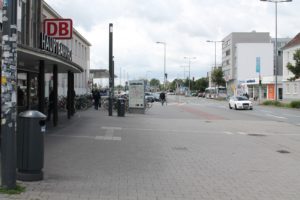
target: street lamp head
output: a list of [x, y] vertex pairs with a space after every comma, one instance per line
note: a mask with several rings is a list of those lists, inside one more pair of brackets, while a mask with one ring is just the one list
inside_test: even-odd
[[160, 44], [166, 45], [166, 42], [162, 42], [158, 41], [155, 43]]

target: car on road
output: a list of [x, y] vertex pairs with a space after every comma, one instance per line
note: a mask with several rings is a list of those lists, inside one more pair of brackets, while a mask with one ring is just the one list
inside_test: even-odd
[[159, 102], [160, 100], [160, 92], [155, 92], [157, 93], [152, 93], [152, 94], [154, 97], [154, 101]]
[[151, 94], [153, 93], [147, 92], [145, 92], [145, 100], [148, 102], [154, 102], [155, 101], [155, 97]]
[[198, 97], [200, 97], [204, 98], [205, 96], [205, 92], [199, 92], [198, 95]]
[[232, 96], [231, 98], [230, 96], [229, 103], [229, 108], [231, 109], [233, 108], [237, 110], [240, 109], [248, 109], [252, 110], [253, 109], [253, 105], [252, 103], [247, 97], [243, 96]]

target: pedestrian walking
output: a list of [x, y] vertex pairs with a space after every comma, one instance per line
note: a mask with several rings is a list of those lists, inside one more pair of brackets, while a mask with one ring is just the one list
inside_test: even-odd
[[97, 90], [94, 90], [93, 95], [94, 103], [94, 107], [97, 111], [98, 110], [99, 104], [101, 97], [99, 90], [95, 89]]
[[166, 101], [166, 96], [164, 91], [163, 90], [160, 94], [160, 99], [162, 106], [163, 106]]

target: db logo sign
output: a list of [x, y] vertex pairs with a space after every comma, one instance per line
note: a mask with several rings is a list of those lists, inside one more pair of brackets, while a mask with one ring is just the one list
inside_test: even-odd
[[49, 36], [56, 39], [71, 39], [72, 37], [72, 20], [70, 19], [45, 19], [44, 22], [44, 33]]

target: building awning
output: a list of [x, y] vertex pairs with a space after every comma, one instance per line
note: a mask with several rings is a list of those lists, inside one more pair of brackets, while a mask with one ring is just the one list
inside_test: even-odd
[[53, 65], [57, 65], [58, 71], [58, 73], [66, 73], [70, 71], [74, 73], [80, 73], [84, 71], [82, 67], [75, 63], [57, 55], [40, 49], [34, 48], [33, 48], [19, 44], [18, 45], [18, 50], [17, 48], [18, 53], [17, 57], [18, 61], [18, 69], [29, 71], [34, 71], [38, 72], [39, 70], [39, 64], [40, 60], [44, 60], [45, 64], [45, 72], [48, 73], [52, 73], [53, 69]]
[[[109, 78], [109, 71], [106, 69], [90, 69], [90, 74], [92, 75], [91, 78], [96, 79], [105, 78]], [[115, 78], [118, 78], [116, 77], [118, 76], [114, 75]]]

